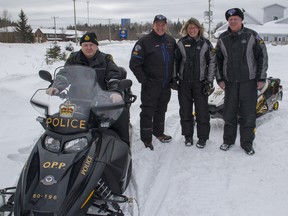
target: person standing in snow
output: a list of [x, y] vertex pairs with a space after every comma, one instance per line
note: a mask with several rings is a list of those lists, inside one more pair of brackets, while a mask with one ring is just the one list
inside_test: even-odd
[[166, 33], [168, 28], [167, 23], [167, 18], [162, 15], [156, 15], [153, 22], [153, 28], [151, 32], [137, 41], [132, 51], [131, 57], [129, 65], [131, 70], [141, 84], [141, 97], [140, 130], [140, 136], [146, 148], [154, 149], [152, 142], [152, 134], [161, 142], [171, 142], [172, 137], [164, 134], [165, 114], [167, 110], [167, 106], [171, 96], [170, 84], [172, 76], [174, 52], [176, 43], [175, 39]]
[[198, 139], [196, 146], [199, 148], [204, 148], [209, 137], [210, 129], [210, 117], [208, 107], [208, 95], [213, 89], [213, 82], [216, 70], [215, 55], [215, 50], [209, 40], [203, 37], [204, 28], [196, 18], [190, 18], [183, 26], [180, 32], [183, 36], [183, 37], [179, 39], [175, 53], [175, 57], [173, 79], [172, 88], [178, 91], [178, 98], [180, 107], [179, 111], [180, 115], [180, 121], [182, 129], [182, 133], [185, 137], [185, 146], [193, 146], [194, 121], [193, 108], [193, 104], [195, 104], [196, 119], [197, 125], [197, 133]]
[[226, 11], [225, 16], [229, 25], [228, 29], [220, 35], [216, 47], [216, 56], [218, 67], [216, 75], [217, 82], [221, 89], [225, 90], [224, 113], [223, 117], [225, 121], [223, 139], [223, 143], [220, 147], [221, 150], [227, 151], [235, 142], [237, 131], [237, 124], [240, 123], [240, 144], [243, 150], [249, 155], [253, 155], [255, 152], [253, 148], [253, 141], [255, 137], [256, 117], [257, 89], [261, 89], [264, 86], [267, 75], [268, 63], [268, 56], [265, 44], [256, 31], [247, 28], [243, 26], [244, 13], [238, 8], [233, 8]]
[[[81, 50], [71, 53], [64, 66], [77, 65], [88, 66], [95, 69], [97, 75], [97, 79], [100, 86], [103, 90], [112, 90], [116, 88], [118, 82], [123, 78], [123, 74], [115, 63], [114, 64], [113, 58], [110, 54], [106, 54], [100, 51], [98, 47], [97, 35], [93, 32], [87, 32], [81, 37], [80, 42]], [[119, 118], [111, 127], [120, 137], [123, 141], [130, 145], [129, 136], [129, 115], [127, 109], [123, 109], [121, 116]], [[57, 87], [57, 75], [52, 87], [47, 89], [47, 94], [51, 95], [59, 93], [59, 90], [55, 87]], [[111, 99], [115, 102], [120, 101], [121, 99], [119, 94], [111, 94]]]

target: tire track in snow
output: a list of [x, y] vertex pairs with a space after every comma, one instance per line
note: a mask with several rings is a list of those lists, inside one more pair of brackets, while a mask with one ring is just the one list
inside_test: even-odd
[[[141, 216], [157, 216], [159, 212], [163, 206], [164, 201], [169, 189], [170, 169], [171, 165], [174, 160], [173, 159], [177, 153], [177, 145], [173, 141], [174, 140], [180, 140], [177, 138], [181, 135], [180, 128], [181, 128], [177, 117], [170, 116], [166, 121], [168, 125], [169, 124], [174, 125], [171, 127], [166, 127], [172, 130], [169, 131], [174, 131], [173, 136], [172, 143], [167, 144], [170, 146], [162, 146], [167, 150], [162, 152], [161, 156], [164, 156], [160, 159], [165, 163], [160, 163], [158, 168], [159, 172], [158, 173], [151, 182], [153, 182], [150, 192], [147, 196], [144, 210]], [[177, 124], [174, 122], [177, 121]]]

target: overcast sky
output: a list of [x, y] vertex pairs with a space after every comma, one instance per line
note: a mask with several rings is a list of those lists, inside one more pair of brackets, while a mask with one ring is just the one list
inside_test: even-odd
[[[76, 16], [77, 23], [81, 23], [98, 24], [100, 23], [107, 24], [109, 19], [114, 23], [120, 23], [122, 18], [130, 18], [132, 22], [151, 22], [156, 14], [162, 14], [172, 21], [182, 20], [186, 20], [191, 17], [195, 17], [204, 23], [204, 12], [209, 10], [208, 4], [209, 0], [156, 0], [146, 0], [142, 1], [132, 0], [75, 0]], [[74, 25], [74, 0], [51, 0], [47, 1], [41, 0], [0, 0], [1, 10], [1, 17], [3, 17], [3, 10], [8, 11], [9, 18], [16, 22], [19, 18], [19, 13], [21, 8], [28, 17], [28, 22], [33, 28], [42, 27], [54, 27], [54, 18], [57, 27], [65, 27], [70, 24]], [[213, 23], [215, 24], [221, 21], [225, 21], [224, 13], [228, 9], [234, 7], [244, 8], [248, 13], [261, 22], [263, 21], [263, 7], [276, 3], [286, 7], [288, 6], [288, 0], [236, 0], [232, 1], [222, 0], [210, 0], [211, 4], [211, 11], [213, 11]], [[288, 17], [288, 8], [287, 8], [284, 15]]]

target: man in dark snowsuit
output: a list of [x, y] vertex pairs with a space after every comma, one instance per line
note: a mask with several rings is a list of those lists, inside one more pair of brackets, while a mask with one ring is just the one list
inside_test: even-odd
[[167, 105], [171, 96], [170, 82], [171, 82], [173, 66], [173, 58], [176, 42], [174, 38], [166, 34], [167, 28], [167, 20], [165, 16], [161, 15], [156, 15], [153, 24], [153, 30], [147, 35], [139, 39], [136, 43], [132, 51], [130, 62], [130, 68], [136, 77], [138, 81], [142, 84], [141, 89], [141, 108], [142, 110], [140, 114], [140, 131], [141, 139], [144, 143], [145, 146], [153, 150], [152, 138], [152, 134], [158, 138], [162, 142], [170, 142], [172, 137], [164, 134], [165, 114], [167, 110]]
[[235, 142], [237, 131], [238, 116], [239, 117], [240, 129], [240, 142], [241, 146], [246, 153], [252, 156], [255, 152], [252, 145], [255, 137], [256, 117], [257, 89], [261, 89], [265, 82], [267, 76], [266, 72], [268, 68], [268, 57], [266, 47], [264, 42], [256, 32], [243, 26], [242, 22], [244, 18], [243, 12], [238, 8], [233, 8], [226, 11], [225, 15], [229, 25], [228, 30], [221, 34], [216, 46], [216, 55], [218, 67], [218, 71], [216, 74], [216, 78], [219, 86], [225, 90], [224, 117], [225, 124], [223, 137], [224, 141], [220, 148], [221, 149], [227, 151]]
[[[98, 43], [96, 34], [92, 32], [87, 32], [81, 37], [80, 41], [81, 49], [78, 51], [71, 53], [64, 66], [77, 65], [88, 66], [95, 69], [97, 76], [97, 80], [100, 86], [104, 90], [111, 90], [115, 89], [119, 80], [123, 79], [123, 75], [116, 64], [115, 64], [111, 55], [101, 52], [98, 47]], [[118, 119], [111, 127], [119, 136], [123, 141], [130, 145], [129, 138], [129, 115], [127, 109], [123, 109], [122, 113]], [[48, 92], [50, 95], [54, 94], [59, 90], [51, 88]], [[112, 100], [117, 100], [116, 97], [120, 94], [114, 94]]]

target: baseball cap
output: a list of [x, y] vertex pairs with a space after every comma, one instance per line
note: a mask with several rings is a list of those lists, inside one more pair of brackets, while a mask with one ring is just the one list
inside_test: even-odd
[[154, 23], [158, 21], [165, 21], [163, 22], [167, 23], [167, 19], [164, 15], [158, 14], [160, 15], [156, 15], [153, 22]]

